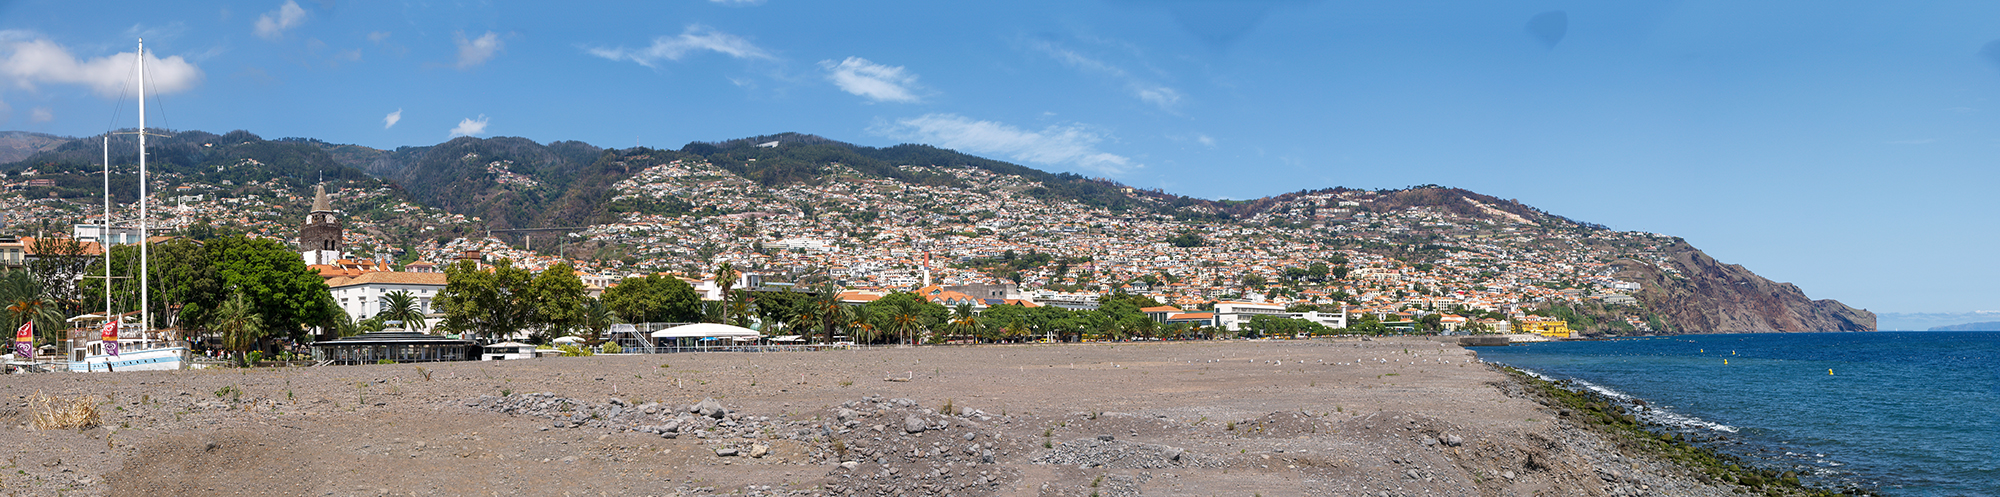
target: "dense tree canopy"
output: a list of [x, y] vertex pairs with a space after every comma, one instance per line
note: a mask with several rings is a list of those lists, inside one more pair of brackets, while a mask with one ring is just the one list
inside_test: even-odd
[[622, 320], [632, 323], [661, 322], [692, 322], [701, 319], [701, 303], [693, 287], [680, 279], [669, 276], [651, 275], [640, 277], [628, 277], [605, 291], [602, 296], [605, 305]]

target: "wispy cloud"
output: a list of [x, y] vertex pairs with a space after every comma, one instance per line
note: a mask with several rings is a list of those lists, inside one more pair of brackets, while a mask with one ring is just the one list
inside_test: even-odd
[[482, 114], [475, 118], [467, 118], [462, 120], [457, 126], [450, 130], [449, 137], [453, 138], [463, 136], [471, 136], [483, 134], [490, 120]]
[[1076, 167], [1109, 175], [1118, 175], [1130, 169], [1144, 167], [1126, 157], [1101, 151], [1096, 146], [1105, 139], [1104, 135], [1080, 125], [1050, 126], [1039, 131], [1029, 131], [1000, 122], [977, 120], [953, 114], [940, 113], [898, 120], [894, 123], [871, 127], [870, 131], [883, 136], [969, 152], [1002, 155], [1019, 161]]
[[300, 24], [306, 16], [306, 12], [293, 0], [287, 0], [284, 4], [274, 11], [261, 15], [254, 23], [254, 30], [256, 35], [267, 40], [275, 40], [283, 36], [284, 31]]
[[1174, 110], [1183, 97], [1181, 92], [1171, 87], [1141, 78], [1120, 67], [1055, 44], [1051, 42], [1038, 40], [1028, 44], [1031, 48], [1052, 58], [1064, 65], [1084, 73], [1112, 79], [1123, 85], [1128, 94], [1144, 102], [1168, 111]]
[[829, 60], [821, 61], [819, 65], [830, 73], [826, 76], [844, 91], [876, 101], [903, 102], [916, 102], [921, 99], [914, 92], [919, 88], [916, 82], [917, 76], [906, 72], [904, 67], [878, 64], [859, 57], [849, 57], [838, 63]]
[[[398, 110], [388, 114], [383, 118], [384, 125], [384, 129], [389, 129], [398, 123], [401, 119], [402, 109], [399, 108]], [[480, 126], [483, 131], [483, 122]]]
[[[114, 97], [136, 91], [138, 87], [134, 67], [137, 55], [131, 51], [80, 61], [65, 48], [47, 39], [22, 31], [0, 31], [0, 76], [15, 86], [32, 90], [40, 84], [74, 84], [86, 86], [102, 96]], [[202, 70], [178, 56], [162, 59], [150, 51], [146, 55], [150, 91], [155, 94], [175, 93], [192, 88], [203, 79]]]
[[55, 118], [51, 110], [46, 107], [38, 107], [31, 110], [30, 115], [31, 122], [38, 123], [46, 122], [54, 120]]
[[475, 39], [467, 39], [462, 32], [456, 33], [455, 40], [458, 47], [458, 58], [456, 66], [460, 69], [466, 69], [480, 65], [494, 57], [503, 47], [503, 43], [496, 33], [490, 31]]
[[587, 50], [590, 54], [615, 61], [628, 60], [647, 67], [653, 67], [661, 61], [678, 61], [695, 52], [710, 51], [724, 54], [739, 59], [776, 59], [773, 55], [743, 38], [697, 24], [687, 26], [681, 34], [674, 36], [662, 36], [654, 39], [651, 45], [643, 49], [611, 48], [591, 48]]

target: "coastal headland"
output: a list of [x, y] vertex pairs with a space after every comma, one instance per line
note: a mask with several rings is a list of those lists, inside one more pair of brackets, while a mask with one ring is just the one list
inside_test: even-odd
[[[0, 385], [7, 447], [0, 490], [25, 494], [120, 495], [1734, 495], [1734, 485], [1709, 482], [1686, 468], [1620, 453], [1617, 442], [1565, 420], [1562, 409], [1541, 404], [1515, 380], [1454, 343], [1417, 337], [1281, 341], [1169, 342], [869, 349], [813, 352], [622, 355], [513, 361], [81, 374], [10, 375]], [[86, 400], [99, 414], [94, 428], [37, 430], [32, 418], [40, 396]]]

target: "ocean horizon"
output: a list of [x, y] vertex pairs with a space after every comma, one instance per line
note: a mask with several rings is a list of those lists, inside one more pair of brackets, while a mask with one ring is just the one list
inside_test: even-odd
[[1482, 360], [1515, 367], [1554, 380], [1570, 380], [1577, 386], [1628, 402], [1641, 417], [1666, 430], [1683, 433], [1714, 449], [1743, 458], [1752, 465], [1798, 472], [1804, 482], [1828, 488], [1858, 487], [1896, 496], [2000, 495], [2000, 387], [2000, 332], [1858, 332], [1684, 335], [1592, 341], [1549, 342], [1475, 348]]

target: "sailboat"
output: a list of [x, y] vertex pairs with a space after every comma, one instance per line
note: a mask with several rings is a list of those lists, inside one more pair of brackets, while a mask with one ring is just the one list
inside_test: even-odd
[[138, 332], [126, 332], [122, 316], [113, 312], [110, 285], [112, 279], [109, 240], [112, 219], [110, 196], [108, 134], [105, 140], [105, 218], [100, 227], [99, 243], [105, 258], [106, 312], [101, 316], [86, 315], [70, 318], [71, 323], [103, 321], [98, 327], [99, 339], [82, 342], [70, 351], [69, 370], [73, 372], [104, 372], [184, 369], [190, 362], [190, 350], [184, 343], [150, 337], [149, 286], [147, 259], [148, 238], [147, 221], [149, 216], [146, 158], [145, 88], [144, 45], [141, 39], [138, 47], [139, 113], [139, 192], [138, 241], [140, 249], [140, 319]]

